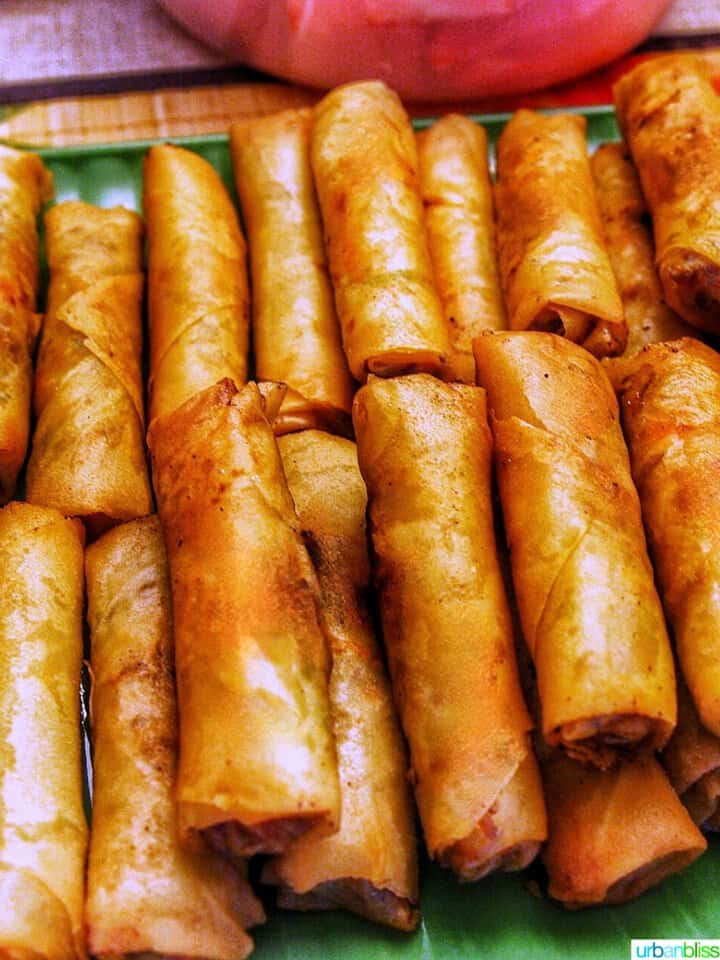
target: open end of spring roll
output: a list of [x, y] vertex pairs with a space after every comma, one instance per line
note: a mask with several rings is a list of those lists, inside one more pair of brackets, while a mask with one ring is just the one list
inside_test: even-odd
[[258, 379], [283, 382], [289, 387], [283, 407], [273, 425], [277, 434], [312, 427], [349, 431], [353, 388], [343, 349], [328, 270], [319, 213], [310, 164], [311, 109], [291, 110], [236, 122], [231, 129], [231, 147], [234, 172], [249, 244], [253, 292], [252, 318], [255, 373]]
[[508, 310], [509, 326], [514, 330], [540, 330], [556, 333], [581, 344], [597, 356], [615, 355], [624, 351], [627, 335], [622, 305], [606, 249], [595, 198], [585, 136], [585, 120], [581, 116], [566, 114], [546, 115], [523, 109], [517, 111], [504, 129], [497, 146], [498, 180], [495, 191], [499, 268]]
[[365, 520], [367, 495], [352, 442], [317, 431], [305, 431], [279, 440], [285, 472], [300, 524], [318, 575], [322, 613], [328, 635], [332, 664], [329, 687], [330, 705], [338, 757], [341, 798], [340, 828], [337, 833], [319, 837], [316, 831], [305, 834], [289, 851], [266, 866], [262, 879], [279, 885], [279, 905], [295, 909], [331, 909], [340, 907], [402, 930], [414, 929], [418, 921], [418, 884], [414, 811], [407, 774], [408, 763], [379, 646], [375, 638], [366, 601], [370, 576]]
[[678, 54], [653, 58], [637, 66], [615, 85], [614, 94], [618, 122], [632, 153], [653, 220], [657, 265], [668, 304], [688, 323], [703, 330], [720, 332], [720, 105], [705, 63], [690, 55]]
[[647, 553], [637, 492], [634, 488], [613, 389], [597, 359], [565, 338], [538, 332], [488, 334], [474, 341], [479, 382], [487, 389], [504, 523], [511, 554], [511, 567], [524, 637], [535, 664], [541, 707], [543, 736], [552, 744], [561, 745], [572, 755], [604, 767], [612, 763], [617, 752], [660, 748], [671, 734], [676, 718], [675, 681], [671, 648]]
[[[495, 547], [490, 481], [491, 439], [485, 418], [485, 392], [469, 385], [445, 384], [425, 374], [388, 380], [374, 378], [357, 394], [353, 413], [361, 471], [367, 484], [384, 637], [396, 701], [410, 750], [415, 792], [429, 854], [452, 867], [462, 879], [473, 880], [494, 866], [516, 866], [514, 853], [507, 862], [499, 853], [525, 843], [529, 858], [545, 836], [545, 817], [538, 779], [532, 801], [521, 805], [517, 817], [499, 837], [508, 804], [503, 796], [524, 762], [534, 764], [528, 741], [530, 722], [519, 685], [510, 618]], [[481, 849], [485, 848], [490, 862], [481, 861]], [[497, 841], [484, 846], [493, 835]]]
[[152, 146], [145, 157], [143, 177], [143, 202], [148, 234], [148, 304], [150, 339], [150, 420], [181, 405], [189, 397], [228, 376], [239, 386], [246, 381], [249, 331], [249, 301], [245, 243], [231, 199], [215, 169], [197, 153], [177, 146], [167, 144]]
[[0, 757], [0, 817], [3, 827], [0, 837], [0, 955], [38, 960], [77, 960], [85, 957], [83, 922], [84, 876], [87, 829], [83, 807], [80, 743], [79, 690], [82, 652], [83, 552], [82, 526], [53, 510], [22, 503], [11, 503], [0, 511], [0, 562], [3, 572], [3, 588], [0, 592]]
[[475, 384], [475, 372], [471, 340], [487, 329], [503, 329], [508, 326], [501, 289], [495, 250], [495, 231], [492, 188], [489, 174], [487, 140], [484, 128], [467, 117], [457, 114], [448, 114], [417, 135], [420, 181], [425, 213], [424, 219], [436, 285], [450, 334], [453, 350], [451, 364], [455, 377], [463, 382]]
[[424, 230], [422, 200], [419, 187], [417, 154], [412, 127], [397, 95], [379, 81], [343, 85], [328, 93], [315, 108], [311, 144], [311, 160], [322, 216], [329, 265], [348, 366], [355, 379], [363, 382], [369, 373], [386, 376], [415, 371], [442, 374], [450, 349], [449, 334], [436, 289]]
[[91, 633], [93, 760], [93, 818], [90, 845], [86, 915], [89, 950], [94, 956], [119, 957], [141, 954], [148, 957], [193, 957], [217, 960], [239, 960], [249, 954], [253, 945], [244, 928], [262, 920], [264, 914], [242, 875], [228, 862], [215, 854], [197, 854], [182, 850], [177, 833], [174, 787], [177, 759], [177, 711], [173, 675], [171, 599], [165, 550], [158, 518], [151, 517], [115, 528], [87, 550], [88, 619]]
[[543, 856], [549, 879], [549, 895], [572, 909], [603, 904], [618, 904], [634, 898], [690, 864], [706, 849], [707, 843], [681, 803], [657, 760], [651, 756], [620, 761], [613, 769], [605, 771], [578, 765], [558, 751], [549, 751], [541, 761], [549, 821], [549, 833]]
[[328, 652], [317, 609], [318, 587], [310, 559], [300, 537], [278, 450], [255, 383], [238, 391], [228, 379], [194, 397], [175, 412], [156, 419], [149, 430], [154, 479], [171, 576], [180, 726], [180, 756], [177, 785], [180, 831], [188, 839], [200, 831], [211, 844], [240, 857], [257, 852], [281, 852], [303, 832], [321, 823], [331, 830], [337, 826], [339, 803], [337, 766], [327, 692]]

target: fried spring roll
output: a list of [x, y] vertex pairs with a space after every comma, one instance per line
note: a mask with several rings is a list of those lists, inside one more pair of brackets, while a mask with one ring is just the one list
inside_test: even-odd
[[558, 333], [582, 345], [598, 357], [623, 353], [627, 336], [621, 301], [604, 242], [587, 152], [584, 117], [568, 114], [546, 115], [523, 109], [517, 111], [505, 128], [497, 144], [498, 180], [495, 191], [499, 265], [511, 330], [540, 330]]
[[142, 325], [141, 220], [135, 213], [121, 208], [106, 210], [73, 200], [51, 208], [46, 217], [46, 247], [50, 273], [48, 303], [37, 365], [35, 389], [36, 424], [26, 482], [28, 501], [54, 507], [66, 515], [83, 517], [91, 531], [152, 512], [152, 500], [144, 447], [144, 416], [141, 373]]
[[638, 170], [644, 194], [653, 219], [657, 266], [668, 304], [688, 323], [701, 329], [720, 333], [720, 105], [705, 64], [692, 56], [679, 54], [654, 58], [643, 63], [621, 78], [614, 89], [617, 118]]
[[18, 474], [25, 459], [28, 441], [32, 383], [32, 356], [40, 320], [35, 311], [39, 268], [39, 245], [36, 221], [42, 205], [52, 194], [52, 176], [37, 155], [0, 145], [0, 505], [13, 495]]
[[280, 852], [312, 826], [338, 827], [339, 788], [327, 688], [328, 654], [317, 611], [318, 587], [312, 564], [301, 539], [272, 429], [266, 419], [256, 384], [249, 384], [239, 391], [227, 380], [202, 392], [171, 414], [156, 418], [149, 431], [154, 478], [171, 576], [180, 726], [180, 757], [177, 782], [180, 833], [190, 841], [200, 831], [211, 845], [243, 857], [256, 852]]
[[622, 301], [628, 334], [624, 356], [636, 354], [645, 344], [675, 339], [692, 332], [665, 303], [659, 278], [654, 263], [654, 247], [647, 209], [635, 168], [626, 146], [620, 143], [608, 143], [599, 147], [590, 159], [598, 205], [608, 252]]
[[376, 921], [408, 931], [417, 925], [418, 882], [414, 812], [407, 775], [407, 757], [394, 710], [390, 688], [365, 598], [369, 588], [370, 571], [365, 523], [367, 495], [358, 467], [354, 443], [314, 430], [280, 438], [279, 446], [291, 495], [319, 577], [323, 615], [329, 637], [332, 665], [329, 690], [338, 759], [341, 793], [340, 829], [335, 835], [323, 836], [307, 833], [267, 868], [263, 878], [280, 886], [279, 904], [296, 909], [328, 909], [344, 907]]
[[354, 378], [363, 382], [369, 373], [388, 376], [415, 371], [442, 374], [450, 349], [449, 334], [435, 285], [424, 229], [416, 147], [412, 127], [397, 95], [381, 82], [361, 82], [338, 87], [325, 96], [315, 108], [311, 145], [311, 160], [323, 220], [329, 264], [346, 357]]
[[190, 150], [167, 144], [152, 146], [146, 155], [143, 179], [143, 202], [148, 234], [148, 302], [150, 345], [150, 420], [181, 405], [188, 398], [227, 376], [240, 386], [246, 381], [249, 329], [249, 302], [245, 243], [232, 202], [220, 178], [208, 162]]
[[425, 209], [425, 224], [436, 284], [449, 330], [453, 349], [451, 363], [456, 378], [462, 382], [475, 384], [475, 372], [471, 340], [487, 329], [505, 329], [508, 323], [501, 290], [495, 248], [495, 231], [492, 188], [489, 175], [487, 137], [483, 127], [463, 115], [448, 114], [417, 135], [421, 191]]
[[534, 858], [545, 835], [545, 814], [537, 767], [527, 738], [531, 724], [520, 690], [510, 617], [495, 546], [490, 481], [492, 445], [486, 418], [484, 391], [469, 385], [445, 384], [424, 373], [390, 380], [372, 379], [356, 396], [353, 415], [361, 470], [367, 486], [384, 636], [396, 702], [409, 746], [417, 801], [429, 853], [465, 880], [477, 879], [496, 869], [521, 869]]
[[276, 434], [316, 427], [346, 434], [349, 430], [353, 389], [342, 346], [339, 324], [334, 305], [310, 163], [310, 136], [313, 112], [309, 109], [291, 110], [237, 122], [231, 127], [231, 144], [234, 173], [249, 242], [253, 292], [252, 322], [255, 369], [257, 379], [287, 383], [288, 391], [273, 425]]
[[21, 960], [77, 960], [85, 957], [83, 922], [84, 875], [87, 829], [83, 807], [80, 742], [79, 691], [82, 651], [83, 552], [82, 525], [64, 518], [55, 510], [13, 502], [0, 511], [0, 564], [4, 573], [0, 601], [0, 822], [0, 956]]
[[632, 359], [619, 361], [610, 369], [619, 393], [623, 424], [628, 442], [634, 479], [639, 491], [648, 538], [663, 601], [672, 626], [680, 666], [704, 725], [720, 737], [720, 504], [717, 493], [720, 482], [720, 355], [695, 339], [687, 338], [671, 343], [650, 345]]
[[612, 770], [604, 771], [578, 765], [557, 750], [542, 761], [543, 779], [548, 807], [549, 833], [543, 856], [549, 879], [549, 895], [572, 909], [602, 904], [618, 904], [634, 898], [690, 864], [706, 849], [707, 843], [680, 801], [657, 760], [651, 756], [620, 761]]
[[177, 748], [177, 712], [173, 673], [171, 605], [166, 557], [159, 522], [155, 516], [116, 527], [87, 550], [88, 618], [91, 634], [93, 761], [93, 818], [90, 845], [86, 915], [89, 951], [95, 957], [191, 957], [233, 960], [247, 956], [253, 945], [244, 928], [264, 919], [262, 909], [240, 872], [218, 854], [195, 854], [181, 849], [177, 835], [174, 789]]
[[501, 501], [522, 630], [536, 669], [544, 738], [552, 745], [561, 745], [572, 755], [606, 768], [614, 761], [617, 749], [632, 751], [662, 747], [672, 733], [676, 718], [675, 681], [671, 650], [647, 552], [638, 497], [634, 487], [613, 390], [599, 362], [586, 351], [565, 339], [546, 332], [487, 334], [474, 342], [479, 382], [487, 389]]

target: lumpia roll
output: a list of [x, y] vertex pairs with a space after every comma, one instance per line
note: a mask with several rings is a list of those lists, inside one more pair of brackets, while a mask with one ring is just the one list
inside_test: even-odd
[[64, 519], [57, 511], [22, 503], [11, 503], [0, 511], [0, 562], [3, 572], [3, 588], [0, 592], [0, 802], [0, 956], [36, 960], [77, 960], [85, 957], [83, 922], [84, 875], [87, 829], [83, 807], [80, 741], [79, 692], [82, 652], [83, 554], [82, 527], [76, 521]]
[[149, 419], [178, 408], [189, 397], [228, 376], [239, 386], [246, 381], [249, 328], [249, 302], [245, 243], [231, 199], [214, 168], [198, 154], [178, 146], [166, 144], [151, 147], [145, 158], [143, 181], [143, 202], [148, 234], [148, 307], [150, 342]]
[[341, 794], [340, 830], [329, 836], [306, 833], [283, 856], [271, 862], [263, 878], [280, 886], [280, 905], [297, 909], [328, 909], [344, 907], [376, 921], [406, 930], [416, 927], [418, 888], [414, 811], [407, 774], [407, 759], [380, 650], [375, 638], [366, 599], [370, 575], [365, 523], [367, 495], [358, 466], [355, 445], [347, 440], [312, 430], [280, 438], [279, 446], [291, 495], [319, 577], [322, 611], [329, 638], [332, 665], [329, 692], [338, 759]]
[[283, 404], [273, 424], [276, 434], [314, 427], [345, 433], [349, 430], [353, 389], [343, 349], [327, 266], [320, 219], [310, 165], [310, 139], [312, 112], [308, 107], [235, 122], [230, 130], [233, 167], [249, 244], [253, 291], [252, 320], [256, 378], [287, 383], [288, 388]]
[[498, 179], [495, 195], [497, 214], [498, 259], [511, 330], [542, 330], [560, 334], [582, 345], [597, 356], [615, 355], [624, 351], [627, 335], [620, 298], [604, 242], [587, 152], [584, 117], [567, 114], [546, 115], [523, 109], [517, 111], [504, 129], [497, 144]]
[[520, 689], [509, 613], [494, 540], [490, 479], [492, 445], [486, 418], [484, 391], [469, 385], [445, 384], [423, 373], [389, 380], [374, 378], [356, 395], [353, 414], [360, 467], [367, 486], [383, 632], [396, 702], [409, 747], [417, 802], [429, 853], [465, 880], [477, 879], [494, 869], [519, 869], [532, 861], [545, 835], [545, 814], [538, 772], [527, 738], [531, 724]]
[[576, 764], [557, 750], [541, 762], [548, 809], [549, 833], [543, 856], [549, 879], [549, 895], [572, 909], [603, 904], [609, 905], [629, 901], [692, 863], [707, 847], [707, 843], [678, 798], [657, 760], [649, 755], [631, 760], [623, 759], [611, 770], [604, 771]]
[[596, 195], [608, 253], [621, 297], [628, 333], [624, 355], [631, 356], [648, 343], [672, 340], [692, 332], [665, 303], [659, 278], [654, 263], [654, 247], [647, 208], [635, 168], [626, 146], [620, 143], [607, 143], [600, 146], [590, 159]]
[[508, 323], [500, 285], [495, 246], [495, 231], [492, 186], [489, 177], [487, 137], [483, 127], [463, 115], [448, 114], [418, 134], [417, 139], [421, 188], [425, 211], [425, 225], [435, 280], [452, 342], [452, 366], [456, 379], [474, 385], [476, 375], [471, 340], [487, 329], [505, 329]]
[[177, 762], [177, 710], [173, 674], [171, 603], [166, 557], [158, 518], [150, 517], [114, 528], [87, 550], [88, 618], [91, 634], [93, 761], [93, 815], [89, 857], [86, 917], [89, 951], [96, 957], [190, 957], [235, 960], [246, 956], [253, 946], [244, 928], [263, 919], [263, 911], [244, 878], [226, 859], [214, 854], [194, 854], [179, 847], [173, 787]]
[[334, 89], [316, 105], [311, 142], [311, 160], [322, 216], [329, 264], [348, 365], [356, 380], [364, 381], [369, 373], [388, 376], [417, 371], [442, 374], [450, 349], [449, 334], [435, 286], [424, 230], [416, 148], [412, 127], [397, 95], [381, 82], [351, 83]]
[[657, 266], [668, 304], [692, 327], [720, 332], [720, 105], [705, 64], [690, 55], [678, 54], [650, 59], [636, 67], [615, 85], [614, 94], [618, 122], [632, 153], [653, 221]]
[[120, 208], [105, 210], [75, 200], [54, 207], [46, 215], [46, 247], [50, 273], [48, 304], [36, 371], [35, 400], [37, 420], [27, 472], [26, 489], [28, 501], [54, 507], [66, 515], [82, 517], [93, 532], [123, 520], [147, 515], [153, 508], [145, 454], [141, 368], [142, 330], [141, 222], [136, 213]]
[[208, 843], [239, 856], [280, 852], [305, 831], [321, 824], [329, 830], [338, 827], [339, 787], [327, 688], [329, 666], [326, 642], [318, 617], [318, 586], [312, 565], [301, 539], [272, 429], [266, 420], [257, 386], [251, 383], [239, 390], [228, 379], [198, 394], [175, 412], [156, 418], [149, 431], [155, 485], [171, 577], [180, 727], [180, 756], [177, 781], [180, 835], [191, 841], [201, 832]]
[[686, 338], [675, 342], [648, 346], [632, 360], [619, 362], [611, 372], [618, 387], [622, 417], [660, 591], [672, 627], [679, 661], [704, 726], [720, 737], [720, 505], [717, 494], [720, 477], [720, 355], [695, 339]]
[[586, 351], [566, 339], [546, 332], [487, 334], [474, 342], [479, 382], [487, 389], [501, 503], [522, 630], [536, 669], [544, 738], [552, 745], [560, 745], [572, 755], [606, 768], [619, 750], [630, 752], [661, 747], [671, 735], [676, 719], [675, 680], [671, 650], [647, 552], [638, 497], [632, 481], [614, 393], [600, 363]]

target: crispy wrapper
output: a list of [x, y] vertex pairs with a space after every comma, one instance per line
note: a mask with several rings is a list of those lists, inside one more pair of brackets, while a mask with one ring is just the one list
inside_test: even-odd
[[643, 190], [653, 221], [657, 266], [667, 302], [688, 324], [704, 330], [720, 332], [720, 106], [706, 64], [690, 55], [679, 54], [650, 59], [623, 76], [614, 89], [617, 118], [638, 170]]
[[369, 373], [386, 376], [415, 371], [443, 373], [450, 349], [449, 334], [435, 285], [424, 229], [422, 200], [419, 189], [417, 152], [412, 127], [397, 95], [380, 81], [349, 84], [334, 89], [315, 107], [311, 146], [311, 161], [321, 209], [329, 264], [346, 357], [353, 376], [363, 382]]
[[624, 356], [636, 354], [646, 344], [678, 338], [693, 333], [665, 303], [659, 277], [654, 264], [654, 245], [647, 208], [634, 164], [626, 146], [621, 143], [608, 143], [600, 146], [591, 158], [591, 170], [608, 253], [621, 297], [628, 333]]
[[152, 146], [144, 159], [143, 202], [148, 234], [148, 303], [150, 342], [150, 419], [175, 409], [194, 394], [228, 376], [239, 386], [247, 380], [249, 325], [249, 300], [245, 242], [232, 201], [214, 168], [198, 154], [177, 146], [167, 144]]
[[243, 876], [223, 856], [188, 852], [179, 846], [173, 788], [177, 763], [177, 710], [173, 672], [171, 602], [166, 556], [158, 518], [150, 517], [116, 527], [87, 549], [86, 566], [91, 643], [93, 758], [93, 818], [90, 845], [86, 915], [89, 951], [96, 957], [184, 957], [241, 960], [253, 949], [245, 928], [263, 919], [263, 911]]
[[489, 175], [487, 137], [483, 127], [463, 115], [448, 114], [417, 135], [420, 182], [425, 211], [425, 225], [436, 284], [449, 330], [453, 349], [451, 363], [456, 378], [462, 382], [475, 384], [475, 373], [472, 340], [486, 329], [497, 330], [507, 328], [507, 319], [500, 283], [495, 246], [495, 230], [492, 188]]
[[680, 801], [657, 760], [651, 756], [620, 760], [613, 769], [605, 771], [579, 765], [558, 751], [553, 751], [541, 761], [548, 811], [549, 833], [543, 856], [549, 879], [549, 894], [571, 909], [603, 904], [617, 904], [631, 900], [693, 862], [707, 848], [707, 843]]
[[231, 143], [234, 172], [249, 244], [253, 292], [252, 317], [255, 372], [257, 379], [287, 383], [288, 389], [273, 426], [277, 434], [314, 427], [348, 434], [353, 388], [344, 353], [327, 265], [320, 218], [310, 164], [311, 109], [287, 111], [237, 122], [231, 127]]
[[663, 601], [672, 626], [679, 662], [704, 726], [720, 737], [720, 504], [717, 493], [720, 482], [720, 355], [697, 340], [686, 338], [670, 343], [648, 346], [633, 359], [614, 361], [610, 369], [619, 393], [623, 423], [629, 447], [634, 480], [639, 491], [648, 538]]
[[37, 218], [43, 203], [52, 196], [53, 178], [37, 155], [0, 145], [0, 505], [13, 495], [18, 474], [25, 459], [28, 441], [32, 383], [32, 355], [41, 317], [35, 313], [39, 268]]
[[11, 503], [0, 511], [0, 562], [4, 574], [0, 598], [0, 821], [0, 955], [15, 960], [78, 960], [85, 957], [83, 922], [84, 876], [87, 828], [83, 807], [80, 741], [79, 692], [82, 653], [83, 531], [79, 522], [64, 519], [57, 511], [22, 503]]
[[344, 907], [376, 921], [405, 930], [413, 929], [418, 921], [418, 883], [414, 812], [407, 774], [407, 756], [394, 709], [390, 687], [365, 598], [369, 589], [370, 570], [365, 523], [367, 495], [358, 466], [355, 445], [350, 441], [312, 430], [280, 438], [279, 444], [288, 484], [319, 579], [323, 617], [328, 632], [332, 663], [329, 692], [338, 759], [341, 793], [340, 830], [330, 836], [303, 835], [285, 855], [269, 863], [263, 878], [280, 886], [279, 904], [296, 909], [328, 909]]
[[614, 762], [616, 750], [632, 751], [661, 747], [671, 735], [676, 719], [675, 681], [672, 654], [646, 548], [638, 496], [633, 485], [614, 392], [599, 362], [587, 351], [559, 336], [540, 332], [486, 334], [474, 342], [479, 382], [487, 389], [500, 494], [515, 589], [524, 637], [536, 668], [544, 737], [553, 745], [562, 745], [571, 755], [604, 767]]
[[545, 815], [539, 776], [527, 737], [531, 724], [520, 690], [510, 617], [495, 546], [490, 478], [492, 443], [486, 420], [485, 392], [470, 385], [445, 384], [424, 373], [390, 380], [372, 379], [356, 396], [353, 413], [360, 466], [367, 485], [384, 637], [396, 700], [411, 756], [415, 792], [429, 854], [454, 870], [463, 880], [477, 879], [494, 869], [520, 869], [533, 859], [545, 835]]
[[258, 852], [281, 852], [298, 836], [317, 825], [336, 829], [339, 815], [339, 786], [327, 687], [329, 665], [326, 641], [317, 615], [318, 587], [312, 564], [302, 541], [272, 429], [265, 417], [259, 391], [252, 383], [239, 390], [227, 379], [197, 395], [173, 413], [155, 419], [149, 430], [154, 479], [171, 575], [180, 725], [180, 756], [177, 784], [180, 832], [190, 841], [200, 831], [210, 844], [242, 857]]
[[542, 330], [558, 333], [582, 345], [598, 357], [622, 353], [628, 336], [621, 301], [604, 242], [602, 227], [596, 203], [585, 138], [586, 119], [578, 115], [562, 114], [546, 115], [523, 109], [517, 111], [505, 128], [497, 144], [498, 181], [495, 190], [499, 267], [508, 310], [509, 325], [512, 330]]
[[91, 531], [152, 512], [152, 499], [144, 447], [144, 417], [141, 374], [142, 324], [141, 221], [136, 214], [122, 208], [104, 210], [82, 202], [73, 201], [52, 207], [46, 217], [46, 244], [50, 273], [48, 305], [38, 359], [35, 388], [36, 425], [26, 479], [27, 500], [54, 507], [66, 515], [83, 517]]

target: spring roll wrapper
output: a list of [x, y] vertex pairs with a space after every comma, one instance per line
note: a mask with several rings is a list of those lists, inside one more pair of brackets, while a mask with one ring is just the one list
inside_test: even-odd
[[253, 292], [252, 321], [256, 378], [287, 383], [288, 391], [273, 427], [278, 434], [312, 427], [348, 434], [353, 388], [343, 349], [329, 276], [320, 219], [310, 163], [311, 109], [287, 111], [237, 122], [231, 127], [231, 146], [234, 172], [249, 244]]
[[93, 818], [90, 845], [86, 915], [90, 953], [98, 957], [121, 957], [138, 953], [229, 960], [246, 957], [253, 945], [244, 928], [263, 919], [262, 909], [242, 875], [225, 859], [215, 854], [198, 854], [182, 850], [177, 833], [174, 786], [177, 758], [177, 709], [173, 675], [171, 600], [165, 549], [157, 516], [115, 527], [87, 550], [88, 619], [91, 633], [92, 717], [94, 755]]
[[647, 553], [637, 492], [633, 486], [614, 393], [601, 365], [585, 349], [551, 333], [527, 332], [487, 334], [474, 342], [479, 382], [487, 389], [500, 495], [522, 630], [536, 669], [544, 736], [551, 745], [562, 745], [570, 754], [605, 768], [614, 761], [617, 748], [631, 751], [661, 747], [671, 735], [676, 719], [675, 679], [671, 648]]
[[552, 751], [541, 762], [548, 811], [549, 833], [543, 856], [549, 879], [549, 895], [572, 909], [603, 904], [609, 905], [629, 901], [692, 863], [707, 847], [706, 841], [680, 801], [658, 761], [651, 755], [620, 761], [612, 769], [605, 771], [577, 764], [559, 751]]
[[606, 249], [592, 181], [585, 136], [586, 120], [579, 115], [561, 114], [550, 116], [523, 109], [517, 111], [505, 128], [497, 144], [498, 180], [495, 191], [499, 266], [511, 330], [544, 330], [559, 333], [583, 345], [598, 357], [623, 353], [627, 334], [622, 305]]
[[140, 361], [142, 349], [142, 325], [141, 218], [124, 208], [101, 209], [82, 202], [72, 201], [52, 207], [46, 217], [46, 245], [50, 274], [47, 310], [36, 369], [35, 388], [36, 424], [26, 478], [27, 499], [33, 502], [54, 507], [67, 515], [80, 516], [98, 527], [148, 514], [153, 507], [144, 446], [144, 417]]
[[32, 383], [32, 355], [40, 321], [36, 312], [36, 296], [39, 279], [39, 245], [36, 221], [43, 203], [51, 198], [53, 187], [52, 176], [37, 155], [0, 145], [0, 281], [0, 505], [13, 495], [18, 474], [25, 459], [28, 441]]
[[697, 340], [686, 338], [674, 342], [649, 346], [634, 358], [612, 365], [611, 372], [619, 391], [622, 416], [660, 591], [672, 627], [679, 661], [704, 726], [720, 737], [720, 505], [717, 494], [720, 483], [720, 355]]
[[247, 379], [249, 327], [249, 298], [245, 243], [234, 206], [218, 174], [208, 162], [190, 150], [168, 144], [152, 146], [145, 157], [143, 180], [143, 202], [148, 234], [148, 306], [150, 339], [149, 420], [180, 407], [189, 397], [228, 376], [240, 387]]
[[[395, 697], [410, 751], [416, 797], [429, 854], [454, 870], [463, 879], [477, 879], [493, 869], [520, 869], [533, 859], [545, 835], [545, 813], [537, 768], [529, 747], [528, 734], [531, 724], [520, 689], [509, 613], [496, 552], [490, 486], [491, 440], [485, 417], [485, 394], [474, 386], [443, 383], [424, 373], [390, 380], [374, 378], [356, 395], [353, 418], [358, 441], [359, 463], [368, 488], [371, 525], [383, 629]], [[516, 804], [507, 792], [524, 800]], [[516, 818], [506, 815], [515, 806]]]
[[74, 960], [85, 957], [83, 926], [84, 875], [87, 829], [83, 807], [80, 740], [79, 693], [82, 651], [83, 535], [80, 523], [64, 519], [57, 511], [22, 503], [10, 503], [0, 511], [0, 561], [3, 571], [3, 588], [0, 594], [0, 850], [0, 955], [24, 960]]
[[678, 55], [654, 58], [635, 68], [615, 85], [614, 94], [617, 118], [636, 165], [653, 222], [657, 266], [668, 304], [691, 326], [720, 333], [720, 105], [705, 64], [690, 55]]
[[367, 495], [352, 441], [311, 430], [280, 438], [279, 444], [288, 484], [319, 579], [323, 615], [329, 638], [332, 664], [329, 689], [338, 760], [341, 791], [340, 830], [335, 834], [317, 837], [313, 831], [300, 838], [287, 853], [271, 862], [263, 878], [280, 885], [280, 905], [303, 909], [345, 907], [371, 919], [406, 930], [416, 927], [418, 886], [414, 809], [408, 777], [408, 762], [380, 649], [376, 641], [367, 602], [370, 574], [365, 518]]
[[450, 349], [449, 333], [434, 284], [433, 271], [424, 230], [422, 201], [419, 184], [417, 152], [412, 127], [397, 95], [381, 82], [364, 82], [339, 86], [323, 98], [315, 108], [311, 145], [311, 160], [321, 210], [329, 264], [348, 365], [355, 379], [363, 382], [369, 373], [387, 376], [423, 370], [439, 375], [444, 371]]
[[173, 413], [157, 418], [149, 430], [154, 479], [171, 575], [180, 725], [180, 756], [177, 786], [180, 831], [188, 839], [203, 830], [209, 843], [243, 856], [256, 852], [281, 852], [292, 840], [318, 823], [335, 830], [339, 813], [338, 775], [327, 689], [329, 662], [326, 640], [318, 618], [319, 589], [311, 561], [302, 542], [274, 436], [263, 412], [260, 394], [253, 382], [239, 391], [227, 380], [197, 395]]
[[591, 157], [591, 168], [607, 249], [622, 301], [629, 336], [623, 356], [631, 356], [648, 344], [692, 335], [692, 331], [666, 303], [654, 260], [654, 244], [647, 208], [635, 167], [626, 145], [621, 143], [608, 143], [600, 146]]
[[475, 373], [472, 340], [486, 329], [506, 329], [507, 321], [496, 258], [493, 195], [489, 173], [487, 138], [484, 128], [467, 117], [457, 114], [448, 114], [417, 135], [420, 181], [425, 211], [425, 225], [436, 285], [450, 334], [453, 349], [451, 363], [455, 378], [462, 382], [475, 384]]

